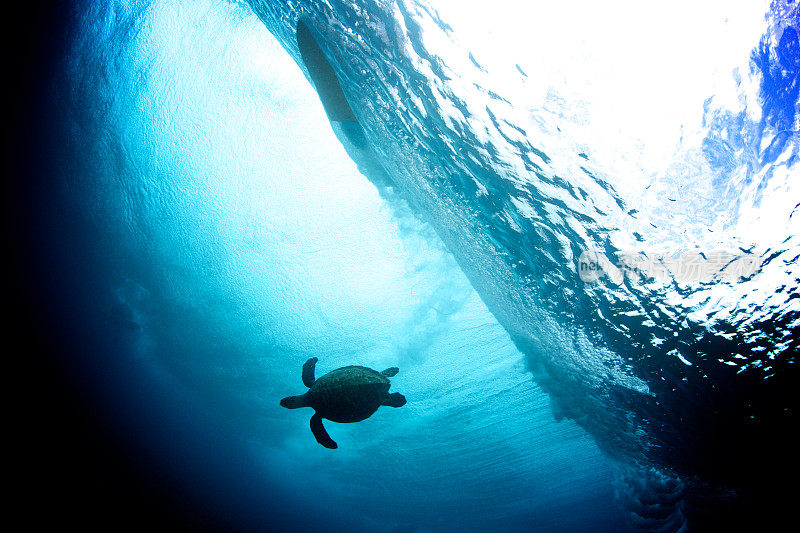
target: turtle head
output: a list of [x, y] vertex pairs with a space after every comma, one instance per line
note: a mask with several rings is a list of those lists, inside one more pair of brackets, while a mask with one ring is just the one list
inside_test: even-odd
[[280, 406], [290, 409], [294, 409], [308, 406], [307, 405], [305, 395], [298, 396], [291, 396], [284, 398], [280, 401]]

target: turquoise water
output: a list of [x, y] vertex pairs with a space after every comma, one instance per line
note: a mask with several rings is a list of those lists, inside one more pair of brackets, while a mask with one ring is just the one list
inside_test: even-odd
[[[56, 85], [68, 161], [53, 187], [55, 262], [63, 262], [69, 328], [96, 348], [80, 364], [102, 401], [127, 406], [109, 415], [121, 435], [147, 443], [150, 472], [174, 471], [173, 487], [238, 527], [286, 531], [608, 531], [701, 529], [721, 509], [762, 505], [749, 491], [763, 479], [764, 456], [792, 449], [781, 437], [791, 428], [798, 317], [797, 134], [797, 7], [791, 3], [697, 9], [683, 40], [666, 45], [651, 17], [629, 5], [598, 14], [590, 4], [570, 15], [544, 3], [513, 16], [514, 3], [491, 8], [427, 3], [158, 1], [82, 3]], [[356, 424], [325, 423], [339, 449], [321, 448], [309, 430], [310, 409], [284, 410], [279, 398], [303, 392], [301, 365], [318, 356], [317, 375], [349, 364], [400, 369], [391, 386], [409, 401]], [[353, 113], [338, 121], [297, 47], [297, 20], [306, 24]], [[581, 265], [602, 265], [601, 275], [587, 277]], [[168, 427], [183, 427], [177, 443]]]

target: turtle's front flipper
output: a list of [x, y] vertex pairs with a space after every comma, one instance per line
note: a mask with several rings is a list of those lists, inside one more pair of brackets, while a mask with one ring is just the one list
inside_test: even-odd
[[302, 380], [305, 386], [310, 388], [314, 385], [315, 379], [315, 365], [319, 358], [313, 357], [305, 362], [302, 368]]
[[336, 449], [338, 446], [331, 438], [325, 429], [322, 422], [322, 418], [319, 413], [315, 413], [310, 420], [310, 427], [318, 443], [329, 449]]
[[393, 407], [401, 407], [407, 403], [406, 398], [402, 394], [398, 393], [392, 393], [388, 394], [381, 404], [382, 405]]
[[381, 372], [382, 375], [386, 377], [392, 377], [396, 375], [399, 371], [399, 367], [391, 367]]

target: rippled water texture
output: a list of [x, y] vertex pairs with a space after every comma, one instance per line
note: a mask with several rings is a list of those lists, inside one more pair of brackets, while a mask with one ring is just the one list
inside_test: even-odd
[[[798, 8], [796, 2], [677, 2], [655, 6], [635, 2], [523, 3], [316, 1], [193, 1], [83, 3], [61, 80], [65, 135], [76, 163], [55, 192], [92, 233], [86, 248], [103, 260], [85, 305], [106, 323], [107, 342], [145, 367], [165, 389], [180, 391], [227, 429], [254, 459], [277, 515], [291, 514], [298, 526], [371, 531], [591, 531], [699, 529], [758, 509], [781, 491], [768, 485], [780, 469], [794, 468], [798, 334], [800, 257], [800, 146]], [[410, 400], [401, 410], [383, 408], [364, 423], [328, 427], [340, 447], [333, 455], [313, 442], [305, 412], [281, 410], [277, 399], [302, 392], [299, 367], [310, 356], [319, 356], [318, 373], [348, 364], [401, 368], [391, 385]], [[346, 101], [333, 106], [310, 58], [319, 49]]]
[[[464, 7], [461, 3], [286, 4], [253, 1], [254, 10], [295, 57], [293, 27], [300, 16], [315, 29], [376, 152], [400, 192], [434, 226], [489, 307], [522, 350], [538, 382], [552, 396], [557, 414], [579, 421], [609, 454], [647, 469], [654, 466], [669, 477], [702, 480], [686, 490], [707, 490], [703, 482], [745, 486], [757, 479], [768, 454], [791, 454], [786, 432], [793, 419], [789, 384], [794, 379], [798, 334], [798, 192], [798, 91], [797, 6], [792, 3], [684, 4], [646, 8], [633, 3], [519, 7], [511, 3]], [[578, 270], [587, 250], [607, 274], [586, 282]]]

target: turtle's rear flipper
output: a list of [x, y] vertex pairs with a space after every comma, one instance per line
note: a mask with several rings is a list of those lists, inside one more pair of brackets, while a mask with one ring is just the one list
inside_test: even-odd
[[338, 446], [331, 438], [325, 429], [322, 422], [322, 418], [319, 413], [315, 413], [311, 418], [310, 425], [312, 431], [318, 443], [329, 449], [336, 449]]
[[387, 398], [383, 401], [382, 405], [393, 407], [401, 407], [406, 404], [406, 398], [402, 394], [398, 393], [387, 394]]
[[314, 385], [315, 379], [315, 365], [319, 358], [313, 357], [305, 362], [302, 368], [302, 381], [306, 387], [310, 388]]
[[399, 367], [391, 367], [381, 372], [382, 375], [386, 377], [392, 377], [396, 375], [399, 371]]

